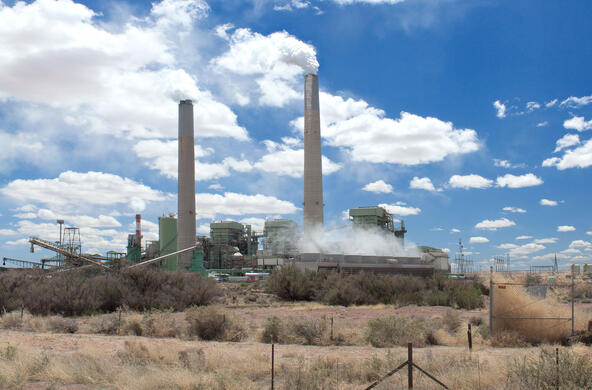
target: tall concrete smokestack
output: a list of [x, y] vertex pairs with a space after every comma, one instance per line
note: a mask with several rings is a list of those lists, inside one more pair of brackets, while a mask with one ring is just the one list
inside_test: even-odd
[[[178, 225], [177, 229], [178, 249], [181, 250], [196, 244], [196, 214], [195, 207], [196, 203], [195, 192], [195, 162], [194, 139], [193, 105], [191, 100], [182, 100], [179, 104], [179, 130], [178, 145], [179, 149], [178, 164]], [[192, 260], [192, 252], [191, 251], [179, 255], [179, 269], [190, 269]]]
[[306, 74], [305, 79], [304, 104], [304, 202], [303, 217], [304, 221], [304, 233], [310, 232], [311, 228], [317, 225], [322, 226], [324, 221], [323, 206], [322, 169], [320, 127], [319, 96], [318, 83], [318, 76], [314, 74]]

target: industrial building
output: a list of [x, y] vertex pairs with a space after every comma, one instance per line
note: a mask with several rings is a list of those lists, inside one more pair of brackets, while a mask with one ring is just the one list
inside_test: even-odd
[[[178, 206], [176, 213], [163, 214], [158, 220], [159, 240], [143, 242], [141, 230], [141, 215], [136, 215], [136, 233], [128, 235], [127, 253], [111, 251], [105, 257], [81, 253], [80, 232], [76, 227], [63, 227], [64, 220], [58, 220], [60, 227], [59, 241], [51, 242], [34, 237], [30, 238], [31, 248], [38, 246], [56, 252], [56, 256], [38, 263], [21, 261], [29, 266], [39, 266], [43, 268], [63, 268], [83, 266], [97, 266], [112, 270], [126, 264], [130, 267], [150, 265], [169, 271], [184, 270], [203, 273], [207, 270], [244, 270], [272, 268], [290, 263], [303, 268], [318, 270], [337, 270], [345, 272], [367, 271], [385, 273], [411, 273], [423, 275], [448, 269], [448, 255], [435, 248], [423, 247], [421, 255], [413, 256], [375, 256], [345, 253], [299, 253], [301, 240], [311, 240], [313, 232], [324, 226], [324, 215], [320, 115], [318, 78], [317, 74], [307, 74], [304, 79], [304, 166], [303, 189], [303, 222], [301, 231], [296, 222], [285, 219], [266, 220], [262, 232], [254, 232], [251, 226], [235, 221], [215, 221], [210, 224], [210, 236], [196, 236], [196, 208], [195, 151], [193, 104], [191, 100], [180, 100], [178, 107]], [[357, 229], [364, 229], [394, 240], [402, 250], [405, 245], [405, 222], [396, 220], [383, 207], [374, 206], [349, 209], [350, 225]]]

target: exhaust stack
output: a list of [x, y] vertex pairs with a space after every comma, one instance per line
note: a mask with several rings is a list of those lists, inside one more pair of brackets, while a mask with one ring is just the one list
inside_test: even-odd
[[307, 74], [305, 78], [304, 101], [304, 181], [303, 226], [305, 235], [309, 232], [316, 226], [322, 226], [324, 222], [323, 206], [322, 169], [320, 127], [318, 76], [314, 74]]
[[141, 247], [141, 237], [142, 239], [141, 230], [141, 214], [136, 214], [136, 239], [138, 243], [138, 246]]
[[[179, 134], [178, 145], [179, 149], [178, 164], [178, 222], [177, 235], [178, 249], [181, 250], [196, 245], [196, 224], [195, 171], [194, 130], [193, 111], [193, 105], [191, 100], [182, 100], [179, 104]], [[192, 264], [192, 251], [179, 254], [179, 269], [190, 269]]]

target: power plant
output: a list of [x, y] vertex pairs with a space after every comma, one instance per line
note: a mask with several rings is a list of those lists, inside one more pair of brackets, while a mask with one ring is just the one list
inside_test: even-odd
[[[136, 214], [136, 232], [128, 235], [126, 253], [109, 251], [105, 257], [81, 253], [80, 231], [74, 227], [66, 227], [62, 236], [63, 221], [59, 219], [60, 227], [60, 240], [53, 242], [34, 237], [30, 237], [31, 251], [37, 246], [56, 252], [56, 256], [38, 263], [15, 259], [8, 261], [20, 262], [21, 266], [37, 266], [59, 270], [83, 266], [97, 266], [111, 270], [125, 266], [136, 267], [151, 265], [166, 271], [186, 270], [192, 272], [229, 273], [238, 274], [254, 270], [265, 270], [287, 264], [316, 271], [335, 270], [348, 273], [359, 272], [429, 274], [439, 271], [449, 271], [447, 254], [437, 248], [419, 247], [413, 252], [405, 251], [405, 221], [396, 226], [392, 215], [379, 206], [353, 208], [349, 210], [349, 224], [333, 228], [324, 228], [324, 214], [320, 117], [318, 75], [306, 74], [304, 80], [304, 165], [303, 188], [303, 222], [301, 231], [296, 222], [285, 219], [266, 220], [263, 231], [257, 233], [251, 226], [234, 221], [217, 221], [210, 223], [210, 236], [196, 236], [196, 194], [194, 121], [192, 100], [180, 100], [178, 109], [178, 213], [163, 214], [158, 220], [159, 240], [142, 242], [141, 214]], [[323, 239], [322, 235], [330, 230], [348, 228], [355, 236], [347, 238], [354, 247], [335, 245], [321, 248], [309, 245]], [[361, 246], [355, 247], [356, 236], [368, 235], [387, 244], [385, 249], [372, 248], [365, 253]]]

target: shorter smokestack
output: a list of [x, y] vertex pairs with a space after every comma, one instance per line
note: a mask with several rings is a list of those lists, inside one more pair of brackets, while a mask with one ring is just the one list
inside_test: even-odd
[[142, 239], [141, 232], [141, 214], [136, 214], [136, 235], [138, 244], [141, 248], [141, 237]]

